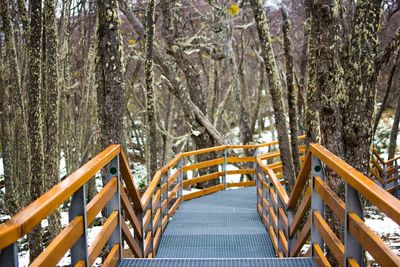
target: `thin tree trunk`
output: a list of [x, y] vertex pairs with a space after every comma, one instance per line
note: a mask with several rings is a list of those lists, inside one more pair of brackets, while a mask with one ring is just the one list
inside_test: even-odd
[[399, 129], [400, 115], [400, 95], [399, 95], [397, 104], [396, 109], [393, 125], [391, 130], [390, 137], [388, 152], [388, 159], [391, 159], [395, 157], [397, 144], [397, 138]]
[[[29, 56], [28, 72], [29, 104], [29, 120], [28, 126], [30, 142], [30, 151], [31, 159], [30, 163], [31, 167], [31, 201], [33, 201], [42, 195], [45, 180], [43, 140], [41, 105], [41, 81], [41, 72], [42, 46], [41, 42], [42, 32], [42, 1], [30, 0], [30, 36], [28, 56]], [[42, 233], [41, 226], [40, 224], [34, 228], [29, 235], [30, 260], [35, 259], [41, 252], [43, 247], [42, 240]]]
[[293, 162], [296, 174], [299, 173], [301, 164], [300, 161], [298, 138], [299, 133], [297, 115], [298, 117], [297, 100], [297, 94], [294, 81], [294, 70], [292, 50], [292, 43], [290, 37], [291, 23], [287, 11], [283, 8], [281, 9], [283, 20], [283, 37], [285, 58], [286, 68], [286, 79], [288, 98], [289, 119], [290, 135], [291, 139], [290, 141], [291, 145]]
[[390, 75], [388, 81], [386, 91], [380, 107], [379, 110], [376, 115], [374, 120], [373, 135], [376, 131], [380, 120], [384, 110], [385, 110], [390, 93], [393, 81], [397, 66], [397, 62], [396, 62], [391, 69]]
[[147, 117], [147, 159], [148, 181], [150, 182], [157, 170], [157, 146], [156, 105], [154, 87], [153, 55], [153, 46], [155, 30], [154, 20], [155, 18], [155, 0], [149, 0], [147, 7], [147, 15], [146, 13], [147, 20], [146, 49], [145, 71], [146, 81], [147, 97], [146, 101]]
[[267, 19], [263, 7], [263, 0], [251, 0], [250, 2], [252, 7], [258, 31], [266, 72], [269, 82], [270, 93], [272, 97], [274, 112], [276, 129], [277, 129], [279, 144], [279, 148], [281, 152], [281, 159], [283, 167], [283, 173], [285, 178], [288, 182], [288, 191], [291, 192], [295, 182], [295, 175], [291, 149], [289, 140], [284, 108], [281, 89], [282, 88], [276, 63], [271, 43], [271, 38]]

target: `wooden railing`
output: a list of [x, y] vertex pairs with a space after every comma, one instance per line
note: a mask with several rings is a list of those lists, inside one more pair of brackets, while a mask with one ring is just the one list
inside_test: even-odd
[[380, 155], [378, 151], [374, 147], [371, 157], [371, 166], [370, 170], [373, 177], [385, 190], [399, 198], [400, 198], [400, 193], [399, 186], [400, 188], [399, 177], [399, 163], [400, 157], [396, 157], [392, 159], [385, 161]]
[[[93, 264], [107, 243], [110, 250], [102, 265], [112, 266], [122, 257], [123, 243], [121, 236], [127, 243], [135, 256], [142, 257], [143, 233], [141, 223], [143, 208], [124, 154], [119, 145], [112, 145], [98, 155], [18, 213], [5, 223], [0, 225], [0, 266], [18, 266], [18, 240], [29, 233], [51, 213], [66, 201], [70, 200], [69, 211], [69, 224], [54, 238], [40, 255], [32, 262], [31, 266], [55, 266], [70, 249], [71, 266], [88, 266]], [[87, 203], [85, 185], [103, 169], [106, 180], [106, 183], [102, 189], [91, 201]], [[92, 242], [88, 243], [87, 235], [89, 227], [93, 222], [98, 214], [102, 211], [106, 215], [106, 219], [99, 232]], [[127, 227], [126, 220], [130, 222], [135, 232], [134, 236]]]
[[[387, 192], [378, 185], [318, 144], [310, 145], [292, 192], [289, 196], [271, 167], [264, 164], [261, 157], [257, 158], [258, 167], [257, 172], [257, 206], [258, 212], [271, 237], [276, 254], [280, 257], [297, 257], [306, 243], [310, 241], [310, 247], [305, 254], [313, 257], [318, 266], [331, 266], [325, 253], [325, 245], [336, 261], [342, 266], [363, 266], [363, 250], [367, 250], [381, 266], [400, 266], [400, 258], [363, 221], [363, 214], [360, 196], [366, 199], [398, 224], [400, 224], [400, 201]], [[346, 187], [343, 201], [325, 181], [325, 169], [329, 169], [329, 175], [336, 175], [341, 178]], [[335, 235], [334, 230], [330, 227], [335, 223], [326, 221], [327, 208], [333, 214], [337, 224], [343, 226], [342, 238]]]
[[[70, 250], [71, 266], [91, 266], [108, 243], [109, 253], [103, 262], [104, 266], [114, 266], [123, 255], [124, 240], [134, 257], [141, 257], [150, 258], [155, 257], [164, 229], [182, 202], [231, 187], [254, 186], [256, 181], [250, 180], [232, 183], [227, 182], [227, 176], [236, 174], [245, 175], [254, 175], [256, 156], [238, 156], [241, 150], [255, 150], [264, 147], [275, 151], [263, 155], [272, 160], [279, 158], [277, 151], [278, 142], [274, 141], [269, 143], [243, 146], [239, 145], [222, 146], [188, 152], [177, 155], [163, 167], [158, 170], [141, 197], [135, 184], [125, 155], [119, 145], [112, 145], [29, 205], [5, 223], [0, 225], [0, 266], [18, 266], [18, 241], [33, 230], [32, 229], [66, 201], [70, 201], [69, 210], [69, 223], [58, 236], [54, 238], [40, 255], [32, 262], [32, 266], [49, 266], [56, 265]], [[85, 187], [87, 183], [103, 170], [106, 179], [106, 183], [100, 192], [91, 200], [87, 203]], [[87, 237], [88, 230], [101, 210], [107, 217], [96, 237], [89, 244]], [[212, 181], [216, 181], [216, 185], [183, 195], [183, 188], [189, 189], [196, 184]], [[188, 171], [194, 174], [201, 168], [217, 167], [218, 171], [183, 180]], [[196, 162], [197, 154], [219, 153], [221, 157], [203, 162]], [[229, 164], [241, 166], [239, 170], [226, 170]], [[278, 173], [281, 168], [278, 162], [275, 166]], [[134, 232], [128, 227], [129, 223]]]

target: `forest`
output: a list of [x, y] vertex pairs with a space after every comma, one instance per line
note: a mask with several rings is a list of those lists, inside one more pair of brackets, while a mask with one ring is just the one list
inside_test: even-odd
[[[135, 181], [143, 193], [158, 169], [180, 153], [200, 149], [231, 144], [251, 145], [278, 140], [286, 191], [291, 192], [302, 164], [299, 148], [303, 142], [297, 138], [305, 134], [304, 144], [318, 143], [368, 177], [374, 180], [373, 153], [389, 161], [399, 155], [398, 136], [400, 117], [399, 61], [400, 33], [400, 0], [394, 0], [163, 0], [0, 0], [0, 223], [5, 221], [65, 178], [111, 144], [120, 144], [127, 155]], [[49, 226], [43, 227], [39, 224], [21, 244], [32, 262], [63, 228], [60, 207], [47, 218]], [[87, 199], [92, 199], [103, 187], [106, 178], [101, 175], [87, 183]], [[345, 198], [345, 183], [327, 170], [328, 183], [339, 197]], [[217, 156], [211, 153], [197, 155], [197, 162], [211, 160]], [[197, 188], [220, 182], [198, 183]], [[245, 156], [252, 156], [253, 150], [245, 150]], [[253, 179], [242, 174], [239, 180]]]

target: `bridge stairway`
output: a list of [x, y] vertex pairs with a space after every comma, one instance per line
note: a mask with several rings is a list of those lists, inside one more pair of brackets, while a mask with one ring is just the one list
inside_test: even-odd
[[310, 258], [290, 258], [280, 259], [276, 258], [270, 238], [258, 215], [256, 208], [256, 190], [253, 186], [249, 188], [227, 190], [183, 203], [175, 215], [171, 220], [163, 235], [157, 254], [157, 259], [122, 259], [120, 266], [315, 266]]

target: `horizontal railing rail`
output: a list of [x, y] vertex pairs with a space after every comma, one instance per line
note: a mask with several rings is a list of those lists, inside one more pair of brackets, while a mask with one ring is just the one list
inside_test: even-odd
[[398, 198], [400, 198], [400, 193], [399, 172], [399, 163], [400, 157], [396, 157], [385, 161], [380, 155], [378, 151], [374, 147], [371, 157], [371, 162], [370, 171], [373, 177], [384, 189]]
[[[339, 158], [318, 144], [311, 144], [307, 152], [302, 167], [290, 196], [286, 192], [284, 186], [280, 183], [271, 167], [263, 164], [261, 158], [257, 158], [258, 167], [257, 172], [257, 207], [259, 214], [269, 233], [277, 256], [284, 257], [294, 257], [299, 255], [302, 249], [307, 242], [311, 243], [305, 254], [313, 257], [318, 266], [332, 266], [325, 253], [325, 245], [332, 255], [341, 266], [363, 266], [363, 249], [372, 255], [376, 262], [382, 266], [400, 266], [400, 257], [386, 245], [382, 239], [367, 226], [363, 220], [360, 195], [397, 223], [400, 224], [400, 201], [372, 181]], [[345, 193], [343, 201], [325, 181], [325, 169], [329, 169], [329, 175], [334, 174], [341, 178], [345, 186]], [[328, 223], [326, 219], [326, 209], [330, 210], [338, 221], [344, 227], [341, 240], [331, 227], [333, 223]]]

